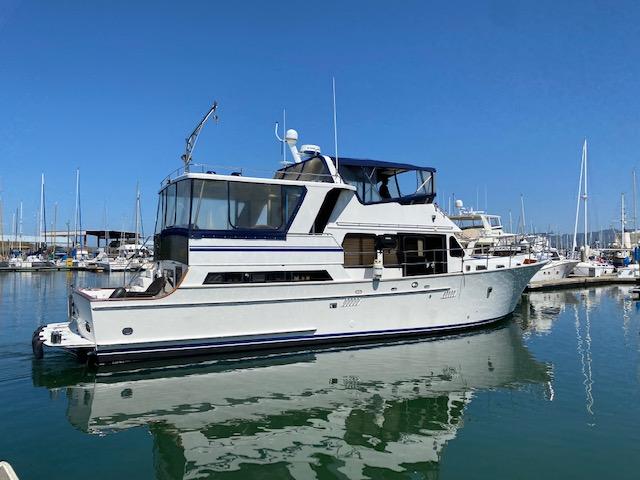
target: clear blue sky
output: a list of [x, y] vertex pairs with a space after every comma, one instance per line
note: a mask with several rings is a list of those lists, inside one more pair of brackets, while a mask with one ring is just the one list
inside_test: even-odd
[[273, 136], [273, 125], [286, 106], [289, 126], [298, 129], [302, 142], [319, 144], [332, 154], [331, 76], [337, 80], [340, 155], [423, 163], [439, 169], [439, 190], [474, 204], [478, 188], [482, 207], [487, 187], [489, 210], [505, 216], [511, 208], [517, 221], [520, 192], [525, 195], [528, 219], [540, 230], [550, 224], [572, 231], [582, 138], [590, 141], [592, 221], [604, 227], [619, 217], [620, 192], [632, 193], [630, 175], [640, 156], [640, 2], [568, 2], [546, 1], [439, 2], [413, 1], [222, 2], [28, 1], [0, 0], [0, 159], [5, 233], [20, 199], [25, 205], [25, 234], [34, 231], [41, 171], [46, 175], [49, 220], [58, 201], [58, 224], [73, 217], [75, 167], [81, 168], [84, 227], [103, 228], [106, 203], [110, 228], [132, 227], [136, 181], [141, 183], [146, 232], [151, 232], [160, 179], [179, 165], [185, 138], [215, 98], [220, 102], [220, 122], [203, 130], [195, 155], [196, 162], [237, 165], [269, 171], [278, 167], [280, 149]]

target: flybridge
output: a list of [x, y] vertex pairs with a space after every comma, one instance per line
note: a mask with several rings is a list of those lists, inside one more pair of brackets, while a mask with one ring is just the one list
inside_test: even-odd
[[[396, 202], [402, 204], [409, 204], [432, 203], [435, 197], [435, 169], [431, 167], [423, 167], [405, 163], [399, 163], [367, 159], [345, 158], [336, 158], [317, 154], [310, 158], [287, 166], [277, 171], [274, 178], [298, 181], [311, 181], [337, 183], [342, 182], [355, 186], [357, 195], [361, 202], [367, 204], [390, 202]], [[337, 163], [337, 174], [331, 174], [330, 167], [335, 170]]]

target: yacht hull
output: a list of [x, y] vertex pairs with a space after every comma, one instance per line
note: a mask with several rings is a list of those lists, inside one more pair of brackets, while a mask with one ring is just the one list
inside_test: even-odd
[[[515, 308], [525, 287], [543, 264], [531, 264], [516, 267], [464, 274], [448, 274], [375, 281], [312, 282], [303, 284], [265, 284], [180, 287], [168, 296], [157, 299], [113, 299], [97, 300], [81, 290], [73, 292], [72, 317], [67, 342], [50, 343], [47, 329], [40, 333], [45, 345], [87, 351], [86, 340], [92, 343], [89, 352], [99, 363], [170, 356], [185, 356], [227, 351], [290, 347], [308, 344], [347, 342], [403, 336], [432, 334], [472, 328], [490, 323], [509, 315]], [[80, 347], [74, 347], [72, 335], [78, 336]]]
[[556, 280], [566, 278], [580, 262], [576, 260], [553, 260], [544, 266], [535, 274], [531, 280], [532, 283], [549, 280]]

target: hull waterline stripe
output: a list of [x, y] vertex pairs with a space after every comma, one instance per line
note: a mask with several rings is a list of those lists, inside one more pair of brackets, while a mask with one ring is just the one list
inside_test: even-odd
[[282, 343], [301, 343], [331, 339], [366, 337], [370, 337], [390, 335], [414, 334], [476, 327], [495, 322], [509, 314], [487, 320], [436, 327], [422, 327], [403, 329], [398, 329], [352, 332], [317, 335], [307, 335], [283, 337], [274, 337], [240, 341], [236, 340], [193, 344], [146, 347], [138, 347], [107, 349], [96, 348], [97, 355], [135, 354], [204, 349], [209, 348], [213, 349], [223, 347], [239, 347], [253, 345], [262, 345]]
[[213, 252], [217, 251], [222, 252], [343, 252], [343, 248], [327, 247], [248, 247], [190, 247], [189, 250], [193, 252]]

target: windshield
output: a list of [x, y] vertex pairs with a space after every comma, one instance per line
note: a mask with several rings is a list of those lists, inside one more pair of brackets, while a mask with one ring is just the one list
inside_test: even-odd
[[412, 170], [396, 168], [380, 167], [340, 166], [339, 170], [343, 180], [347, 183], [356, 187], [359, 199], [364, 203], [377, 203], [391, 201], [399, 201], [399, 203], [430, 203], [435, 196], [434, 172], [420, 169]]
[[481, 218], [475, 219], [457, 219], [453, 222], [462, 230], [476, 228], [483, 228], [483, 224]]
[[496, 216], [490, 216], [492, 217], [488, 217], [489, 222], [491, 227], [496, 228], [500, 228], [501, 226], [501, 222], [500, 217]]

